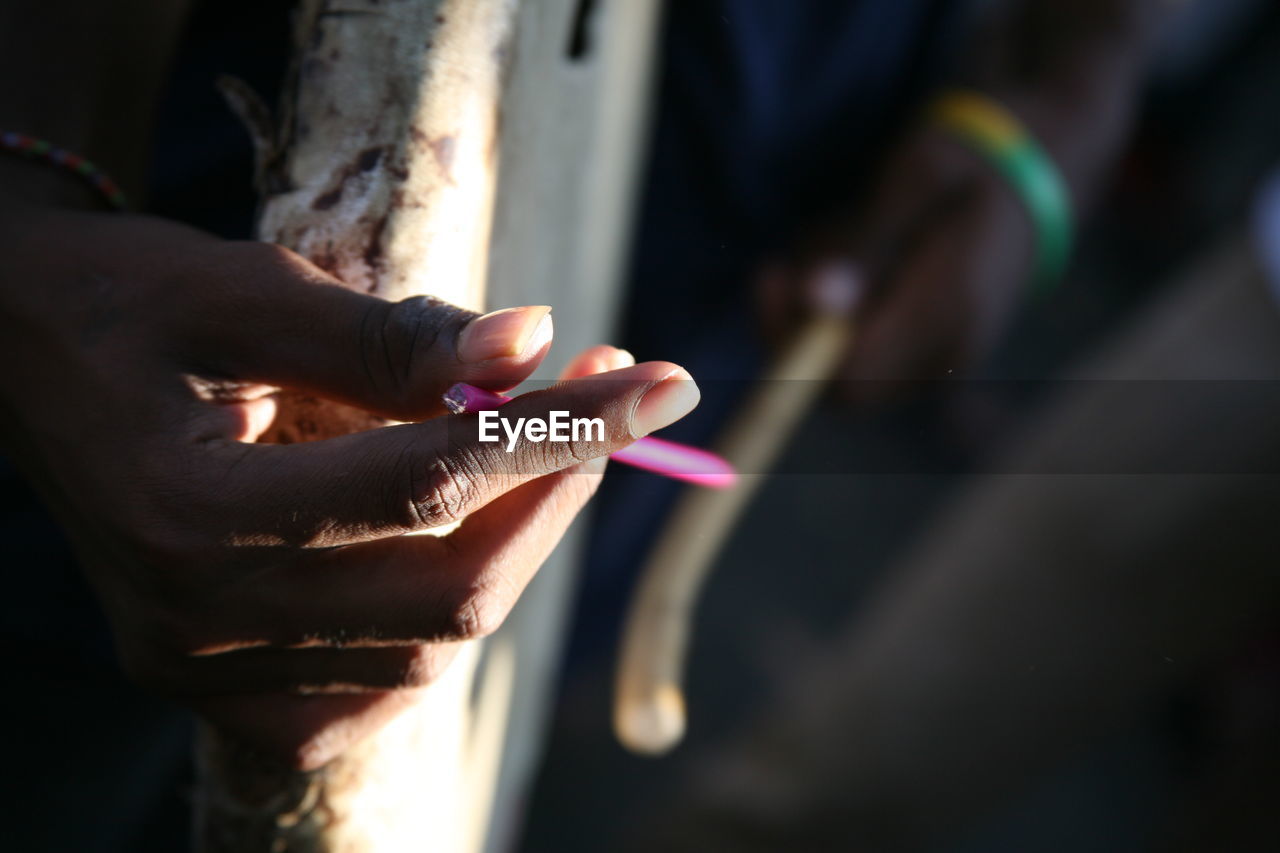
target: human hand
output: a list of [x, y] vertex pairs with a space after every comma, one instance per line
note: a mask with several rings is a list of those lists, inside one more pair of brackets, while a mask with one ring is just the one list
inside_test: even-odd
[[[394, 714], [449, 661], [459, 641], [493, 631], [595, 486], [604, 456], [693, 409], [697, 389], [675, 365], [657, 362], [617, 370], [611, 382], [571, 382], [520, 397], [504, 414], [542, 417], [554, 408], [605, 420], [605, 441], [525, 444], [512, 453], [478, 441], [465, 416], [438, 419], [442, 391], [459, 379], [497, 391], [518, 383], [539, 364], [551, 341], [543, 307], [519, 309], [482, 320], [456, 307], [420, 298], [394, 303], [346, 290], [298, 256], [273, 245], [224, 242], [189, 228], [151, 218], [23, 208], [0, 215], [0, 335], [9, 367], [0, 379], [6, 445], [41, 490], [67, 530], [112, 625], [120, 662], [131, 677], [150, 689], [183, 699], [217, 724], [301, 767], [317, 767]], [[275, 414], [271, 392], [282, 385], [404, 420], [433, 419], [299, 445], [254, 444]], [[626, 363], [609, 350], [575, 366], [579, 373]], [[445, 537], [402, 536], [463, 518], [468, 522]]]
[[838, 374], [847, 397], [860, 401], [880, 400], [906, 382], [937, 378], [962, 369], [990, 349], [1009, 320], [1030, 277], [1035, 235], [1018, 196], [988, 163], [940, 130], [923, 126], [891, 158], [868, 203], [858, 214], [825, 227], [788, 259], [769, 265], [759, 279], [760, 315], [770, 338], [784, 338], [816, 312], [847, 314], [857, 330]]

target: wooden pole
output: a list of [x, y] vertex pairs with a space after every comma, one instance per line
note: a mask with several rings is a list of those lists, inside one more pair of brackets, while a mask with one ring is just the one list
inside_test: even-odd
[[[297, 9], [296, 51], [279, 121], [260, 151], [263, 200], [259, 238], [290, 247], [352, 287], [394, 300], [426, 292], [470, 308], [481, 309], [487, 245], [496, 183], [500, 92], [510, 51], [516, 8], [514, 0], [342, 0], [304, 0]], [[426, 838], [435, 850], [462, 850], [464, 830], [456, 816], [466, 808], [467, 793], [460, 784], [475, 650], [469, 651], [416, 703], [383, 730], [317, 771], [297, 772], [261, 759], [213, 730], [201, 733], [199, 756], [198, 834], [204, 850], [391, 851], [421, 849]], [[270, 438], [277, 441], [307, 441], [378, 425], [364, 413], [311, 398], [287, 396]]]

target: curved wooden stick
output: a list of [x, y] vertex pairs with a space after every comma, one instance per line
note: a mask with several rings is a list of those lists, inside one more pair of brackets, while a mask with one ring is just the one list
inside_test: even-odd
[[721, 491], [688, 489], [674, 509], [645, 566], [626, 619], [615, 686], [614, 729], [623, 745], [638, 753], [661, 754], [678, 744], [685, 730], [685, 701], [681, 684], [694, 607], [717, 554], [774, 461], [813, 404], [852, 339], [848, 318], [832, 315], [815, 318], [799, 332], [730, 423], [716, 449], [741, 474], [736, 487]]

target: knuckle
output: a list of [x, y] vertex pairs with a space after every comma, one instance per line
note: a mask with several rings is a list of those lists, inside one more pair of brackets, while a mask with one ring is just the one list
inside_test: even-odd
[[491, 583], [474, 585], [456, 593], [449, 609], [449, 623], [447, 635], [453, 638], [465, 640], [489, 636], [499, 629], [514, 605], [514, 597], [503, 588]]
[[212, 607], [208, 594], [210, 565], [202, 554], [202, 538], [195, 531], [158, 524], [131, 527], [119, 533], [120, 559], [113, 567], [129, 590], [130, 597], [117, 614], [117, 622], [136, 638], [135, 647], [141, 646], [178, 655], [196, 652], [209, 642]]
[[514, 454], [515, 469], [528, 473], [551, 474], [590, 460], [592, 456], [588, 442], [569, 439], [564, 441], [543, 440], [539, 441], [520, 440], [516, 446]]
[[436, 646], [422, 645], [413, 647], [404, 653], [393, 681], [393, 688], [410, 689], [428, 686], [438, 679], [442, 672], [449, 656], [441, 653]]
[[142, 521], [125, 525], [122, 536], [128, 547], [139, 563], [163, 576], [167, 567], [181, 564], [191, 554], [197, 550], [198, 544], [192, 532], [181, 528], [176, 528], [160, 520], [150, 523]]
[[332, 756], [331, 738], [327, 732], [317, 732], [298, 737], [279, 736], [274, 743], [269, 743], [268, 747], [292, 770], [300, 772], [314, 771], [329, 761]]
[[171, 509], [156, 507], [150, 510], [141, 510], [142, 518], [126, 527], [123, 535], [136, 559], [155, 579], [162, 580], [180, 572], [186, 578], [191, 577], [196, 568], [203, 564], [205, 555], [212, 554], [221, 544], [210, 531], [185, 519], [172, 515]]
[[577, 464], [588, 462], [598, 457], [600, 454], [598, 450], [593, 450], [590, 444], [586, 442], [571, 441], [562, 445], [563, 452]]
[[416, 296], [395, 303], [383, 302], [371, 304], [362, 322], [361, 347], [366, 373], [376, 389], [400, 411], [422, 406], [422, 394], [416, 393], [422, 384], [422, 373], [431, 369], [431, 355], [450, 339], [470, 313], [432, 297]]
[[135, 468], [130, 498], [109, 507], [134, 554], [146, 563], [155, 566], [187, 565], [220, 545], [210, 521], [219, 515], [220, 490], [188, 454], [156, 453], [152, 459], [139, 461]]
[[388, 319], [388, 331], [393, 343], [397, 344], [397, 353], [405, 363], [405, 374], [409, 375], [411, 366], [420, 361], [416, 357], [436, 349], [453, 327], [453, 321], [465, 312], [430, 296], [415, 296], [393, 304]]
[[389, 320], [392, 304], [374, 300], [366, 308], [360, 324], [359, 349], [362, 368], [367, 382], [380, 396], [397, 403], [405, 397], [406, 387], [402, 370], [395, 367]]
[[451, 456], [439, 456], [431, 464], [422, 467], [410, 465], [408, 506], [409, 510], [409, 528], [436, 527], [460, 521], [473, 501], [483, 474], [482, 466], [474, 455], [459, 451]]

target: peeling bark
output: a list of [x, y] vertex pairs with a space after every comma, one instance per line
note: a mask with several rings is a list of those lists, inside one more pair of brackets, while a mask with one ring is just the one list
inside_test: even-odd
[[[515, 0], [306, 0], [298, 10], [297, 48], [275, 138], [261, 159], [259, 181], [265, 197], [259, 225], [259, 238], [290, 247], [353, 288], [395, 300], [427, 293], [466, 307], [481, 308], [497, 168], [499, 105], [516, 8]], [[310, 440], [373, 426], [367, 415], [305, 398], [294, 398], [279, 418], [272, 439], [286, 442]]]

